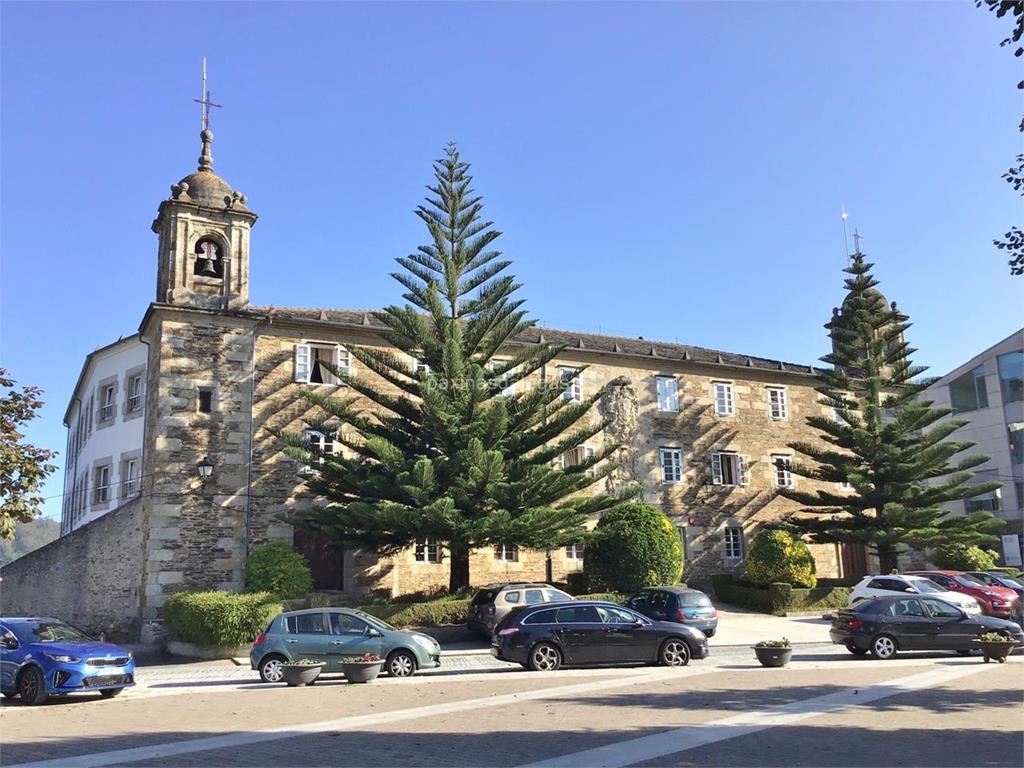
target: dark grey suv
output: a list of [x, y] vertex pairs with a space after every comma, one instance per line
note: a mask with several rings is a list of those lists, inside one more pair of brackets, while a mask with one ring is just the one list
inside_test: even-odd
[[573, 601], [573, 597], [547, 584], [530, 582], [493, 583], [478, 591], [471, 602], [466, 623], [467, 628], [482, 635], [489, 637], [497, 624], [514, 607], [554, 602]]

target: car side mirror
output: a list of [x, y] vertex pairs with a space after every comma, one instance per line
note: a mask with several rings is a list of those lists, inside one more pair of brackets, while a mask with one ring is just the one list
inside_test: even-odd
[[370, 637], [381, 637], [382, 633], [378, 630], [370, 627], [367, 631], [367, 635]]
[[633, 622], [634, 625], [638, 626], [642, 626], [644, 623], [642, 619], [638, 617], [636, 617]]

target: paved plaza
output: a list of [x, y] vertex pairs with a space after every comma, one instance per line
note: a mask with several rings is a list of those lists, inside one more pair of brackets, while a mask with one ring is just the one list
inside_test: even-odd
[[531, 673], [480, 654], [447, 655], [441, 670], [403, 680], [380, 679], [369, 685], [353, 685], [331, 676], [304, 690], [264, 684], [249, 669], [220, 662], [139, 668], [139, 685], [115, 700], [71, 696], [34, 709], [7, 702], [0, 712], [3, 765], [60, 766], [291, 766], [627, 766], [1021, 766], [1024, 757], [1022, 692], [1024, 659], [1019, 653], [1004, 665], [984, 664], [978, 655], [964, 658], [949, 654], [911, 654], [886, 663], [852, 656], [821, 643], [798, 646], [787, 669], [761, 669], [748, 647], [722, 646], [708, 659], [681, 669], [642, 667]]

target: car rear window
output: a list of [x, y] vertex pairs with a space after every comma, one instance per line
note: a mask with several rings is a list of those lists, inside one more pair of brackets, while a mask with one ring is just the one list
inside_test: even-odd
[[521, 593], [518, 591], [509, 591], [504, 594], [504, 600], [506, 603], [519, 604], [521, 597]]
[[696, 593], [682, 593], [677, 596], [681, 605], [687, 607], [707, 607], [711, 606], [711, 600], [705, 595], [696, 591]]
[[550, 624], [556, 622], [556, 609], [547, 609], [531, 614], [524, 619], [522, 623], [531, 625], [536, 624]]
[[474, 596], [471, 605], [479, 605], [485, 603], [492, 602], [497, 594], [497, 590], [491, 590], [485, 589], [477, 592]]

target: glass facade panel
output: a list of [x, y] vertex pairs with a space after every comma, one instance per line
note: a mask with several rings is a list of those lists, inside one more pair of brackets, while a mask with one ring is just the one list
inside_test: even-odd
[[1003, 403], [1018, 402], [1024, 400], [1024, 352], [1016, 351], [1001, 355], [997, 358], [1002, 394]]
[[988, 407], [988, 402], [984, 371], [982, 366], [977, 367], [949, 384], [951, 406], [955, 412], [972, 411]]

